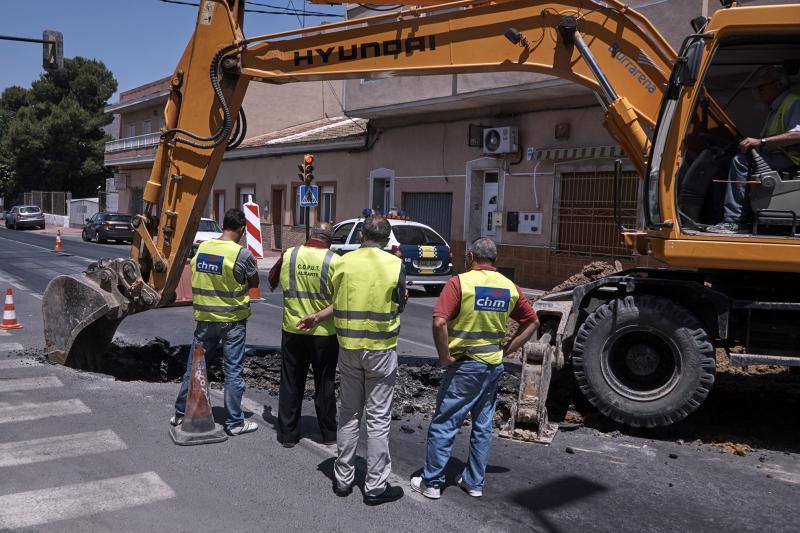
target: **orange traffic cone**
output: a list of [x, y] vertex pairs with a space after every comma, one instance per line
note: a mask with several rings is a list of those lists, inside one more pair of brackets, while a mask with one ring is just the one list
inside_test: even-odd
[[251, 301], [258, 301], [262, 300], [259, 287], [252, 287], [248, 289], [248, 294]]
[[17, 322], [14, 305], [12, 288], [7, 288], [2, 324], [0, 324], [0, 328], [5, 329], [21, 329], [23, 326]]
[[57, 229], [56, 239], [55, 244], [55, 246], [53, 250], [55, 252], [63, 252], [63, 247], [61, 239], [60, 230], [61, 229]]
[[170, 428], [170, 434], [175, 444], [184, 446], [215, 443], [227, 440], [227, 436], [220, 425], [215, 423], [212, 412], [209, 394], [205, 360], [205, 351], [202, 343], [196, 343], [192, 354], [191, 365], [191, 375], [189, 384], [187, 408], [181, 424]]

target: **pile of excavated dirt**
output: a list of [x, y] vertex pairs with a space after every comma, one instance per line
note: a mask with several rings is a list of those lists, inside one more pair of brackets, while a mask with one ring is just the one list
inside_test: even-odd
[[613, 274], [622, 270], [622, 265], [618, 260], [613, 263], [602, 261], [596, 261], [584, 266], [580, 272], [573, 275], [544, 293], [542, 296], [568, 290], [578, 286]]
[[[622, 270], [622, 265], [618, 260], [613, 263], [602, 261], [596, 261], [584, 266], [580, 272], [571, 276], [551, 289], [545, 292], [535, 299], [530, 299], [531, 303], [546, 295], [568, 290], [578, 286], [604, 277], [613, 274]], [[509, 319], [507, 323], [506, 334], [503, 340], [503, 345], [516, 334], [519, 326], [516, 321]], [[519, 361], [521, 356], [521, 350], [507, 356], [507, 360], [512, 360]]]
[[[184, 374], [189, 350], [188, 345], [174, 346], [162, 339], [156, 339], [145, 345], [137, 346], [114, 344], [92, 371], [103, 373], [124, 381], [179, 382]], [[410, 414], [432, 415], [435, 408], [435, 400], [445, 370], [429, 364], [419, 364], [417, 360], [400, 358], [391, 417], [397, 419]], [[249, 387], [265, 390], [276, 396], [279, 390], [281, 370], [281, 353], [260, 350], [247, 350], [243, 377]], [[498, 390], [498, 411], [506, 416], [517, 396], [518, 386], [518, 375], [509, 370], [501, 378]], [[218, 386], [224, 381], [221, 354], [217, 353], [207, 363], [207, 375], [212, 386]], [[309, 375], [304, 396], [307, 400], [313, 398], [313, 378]], [[503, 420], [498, 415], [497, 424]], [[336, 388], [338, 397], [338, 374]]]

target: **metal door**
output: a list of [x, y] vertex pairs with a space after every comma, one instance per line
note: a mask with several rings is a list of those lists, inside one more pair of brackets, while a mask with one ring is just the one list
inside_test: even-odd
[[451, 237], [452, 201], [453, 197], [452, 193], [414, 193], [408, 192], [403, 194], [403, 210], [409, 214], [414, 221], [428, 225], [440, 234], [449, 244]]

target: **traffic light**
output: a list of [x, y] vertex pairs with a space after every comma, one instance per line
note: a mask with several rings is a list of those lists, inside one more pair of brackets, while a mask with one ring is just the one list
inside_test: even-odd
[[301, 180], [308, 186], [314, 178], [313, 173], [314, 169], [313, 164], [314, 160], [314, 156], [310, 154], [306, 154], [303, 159], [303, 163], [298, 166], [299, 171], [298, 175]]
[[47, 70], [63, 69], [63, 36], [61, 32], [49, 30], [43, 31], [43, 68]]

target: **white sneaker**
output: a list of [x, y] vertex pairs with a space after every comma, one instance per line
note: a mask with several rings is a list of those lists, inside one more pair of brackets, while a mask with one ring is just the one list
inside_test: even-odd
[[460, 477], [457, 482], [458, 486], [468, 494], [469, 496], [477, 498], [482, 497], [482, 488], [474, 488], [470, 486], [464, 482], [463, 477]]
[[250, 421], [245, 421], [238, 425], [228, 428], [224, 429], [228, 435], [235, 436], [256, 431], [258, 429], [258, 425], [254, 422]]
[[430, 499], [439, 499], [441, 496], [441, 492], [440, 488], [426, 485], [423, 481], [421, 476], [413, 476], [410, 480], [410, 485], [413, 490], [420, 493], [424, 496]]

